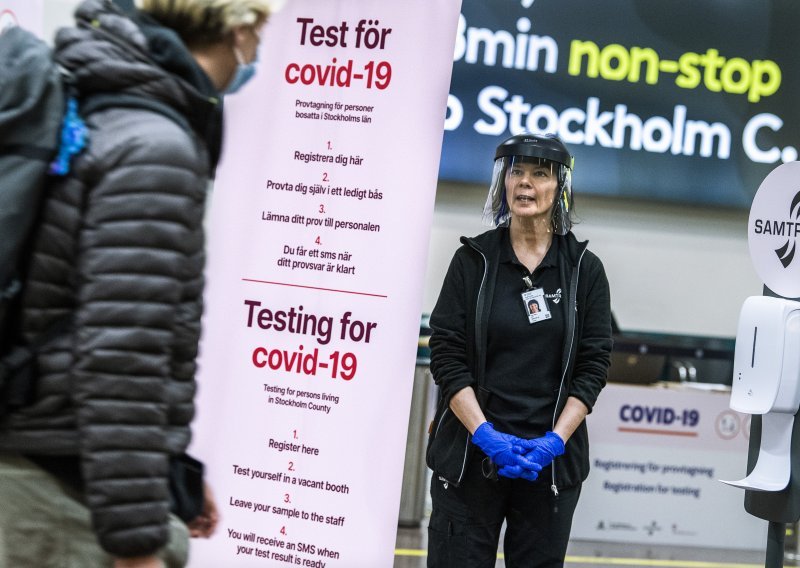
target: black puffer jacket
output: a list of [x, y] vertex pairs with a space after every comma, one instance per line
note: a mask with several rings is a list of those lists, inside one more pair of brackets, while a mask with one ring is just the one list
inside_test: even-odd
[[183, 452], [189, 443], [195, 388], [194, 376], [202, 306], [204, 252], [203, 219], [208, 181], [219, 143], [221, 112], [211, 83], [174, 34], [151, 23], [131, 21], [105, 0], [88, 0], [76, 11], [77, 27], [59, 31], [56, 42], [57, 57], [75, 76], [79, 92], [88, 99], [99, 93], [124, 100], [126, 95], [164, 104], [185, 118], [183, 126], [161, 112], [127, 106], [100, 110], [88, 116], [89, 148], [75, 160], [70, 177], [52, 187], [33, 252], [24, 299], [24, 330], [30, 339], [66, 316], [71, 317], [73, 330], [55, 340], [38, 358], [39, 375], [35, 403], [10, 416], [0, 429], [0, 449], [35, 456], [76, 456], [94, 526], [102, 547], [114, 556], [126, 557], [150, 554], [168, 542], [168, 457]]

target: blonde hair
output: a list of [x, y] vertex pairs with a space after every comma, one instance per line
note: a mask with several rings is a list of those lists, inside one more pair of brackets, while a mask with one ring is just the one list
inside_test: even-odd
[[272, 11], [273, 0], [136, 0], [136, 6], [143, 12], [147, 13], [161, 24], [175, 31], [187, 45], [209, 45], [225, 40], [229, 35], [233, 28], [240, 26], [257, 26], [265, 23]]

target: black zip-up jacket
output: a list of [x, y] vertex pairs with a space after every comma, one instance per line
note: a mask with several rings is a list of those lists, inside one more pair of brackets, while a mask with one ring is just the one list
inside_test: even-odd
[[[459, 485], [472, 449], [470, 434], [448, 406], [453, 395], [466, 387], [473, 387], [481, 402], [483, 387], [491, 393], [491, 384], [484, 384], [486, 362], [487, 328], [498, 267], [502, 232], [509, 228], [502, 226], [471, 239], [462, 237], [463, 245], [456, 251], [445, 278], [439, 298], [430, 318], [431, 371], [439, 390], [437, 410], [431, 427], [426, 455], [427, 464], [442, 481]], [[591, 411], [606, 380], [612, 346], [609, 286], [602, 263], [587, 247], [588, 242], [578, 242], [571, 232], [565, 236], [559, 249], [558, 267], [567, 315], [561, 366], [562, 370], [553, 425], [570, 396], [580, 399]], [[553, 484], [557, 487], [571, 487], [584, 480], [589, 473], [588, 436], [584, 421], [566, 444], [566, 453], [553, 464]]]

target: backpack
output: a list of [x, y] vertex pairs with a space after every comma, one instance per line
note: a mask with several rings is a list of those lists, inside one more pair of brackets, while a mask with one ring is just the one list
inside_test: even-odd
[[86, 144], [86, 126], [77, 114], [77, 102], [68, 76], [54, 61], [52, 52], [45, 42], [20, 27], [12, 27], [0, 34], [0, 417], [8, 408], [23, 405], [30, 380], [21, 370], [27, 367], [37, 349], [65, 326], [61, 323], [51, 332], [45, 333], [36, 345], [22, 346], [19, 334], [19, 316], [20, 302], [31, 239], [50, 176], [67, 174], [71, 156], [78, 153]]
[[9, 410], [25, 406], [34, 395], [35, 373], [32, 363], [38, 351], [58, 336], [68, 332], [71, 318], [59, 320], [31, 343], [24, 342], [20, 332], [21, 300], [32, 241], [40, 211], [53, 177], [67, 175], [71, 160], [85, 148], [88, 141], [88, 130], [82, 117], [107, 108], [118, 107], [146, 109], [164, 115], [190, 134], [193, 130], [186, 117], [165, 103], [133, 94], [111, 93], [94, 93], [80, 99], [80, 115], [78, 104], [79, 94], [68, 72], [58, 65], [49, 46], [30, 32], [13, 26], [0, 34], [0, 420]]

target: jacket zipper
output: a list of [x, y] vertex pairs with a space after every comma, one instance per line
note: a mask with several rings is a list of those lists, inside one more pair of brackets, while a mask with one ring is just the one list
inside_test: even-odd
[[[577, 288], [580, 268], [586, 248], [584, 248], [577, 262], [574, 283], [571, 283], [571, 296], [570, 301], [573, 305], [570, 315], [572, 322], [570, 333], [569, 347], [566, 360], [566, 364], [563, 370], [557, 399], [552, 420], [552, 428], [554, 430], [567, 371], [574, 346], [577, 306]], [[556, 498], [559, 493], [556, 483], [555, 464], [555, 459], [551, 469], [551, 490]]]
[[[476, 331], [476, 357], [480, 352], [480, 322], [482, 314], [481, 304], [481, 300], [485, 285], [488, 267], [488, 262], [484, 253], [470, 243], [471, 248], [480, 254], [483, 260], [484, 267], [484, 271], [478, 293], [476, 304], [476, 319], [475, 323]], [[464, 457], [462, 463], [462, 468], [458, 480], [457, 485], [461, 483], [466, 468], [470, 436], [468, 432], [464, 450]], [[446, 412], [450, 409], [446, 409]]]
[[[467, 438], [465, 442], [465, 448], [464, 459], [462, 463], [462, 468], [457, 481], [454, 485], [458, 486], [463, 478], [464, 473], [466, 465], [467, 450], [469, 442], [469, 433], [467, 433]], [[438, 436], [438, 432], [442, 425], [448, 412], [450, 412], [450, 408], [445, 408], [441, 418], [440, 419], [435, 432], [434, 437]], [[438, 479], [443, 482], [445, 490], [446, 489], [451, 481], [444, 477], [440, 475]]]

